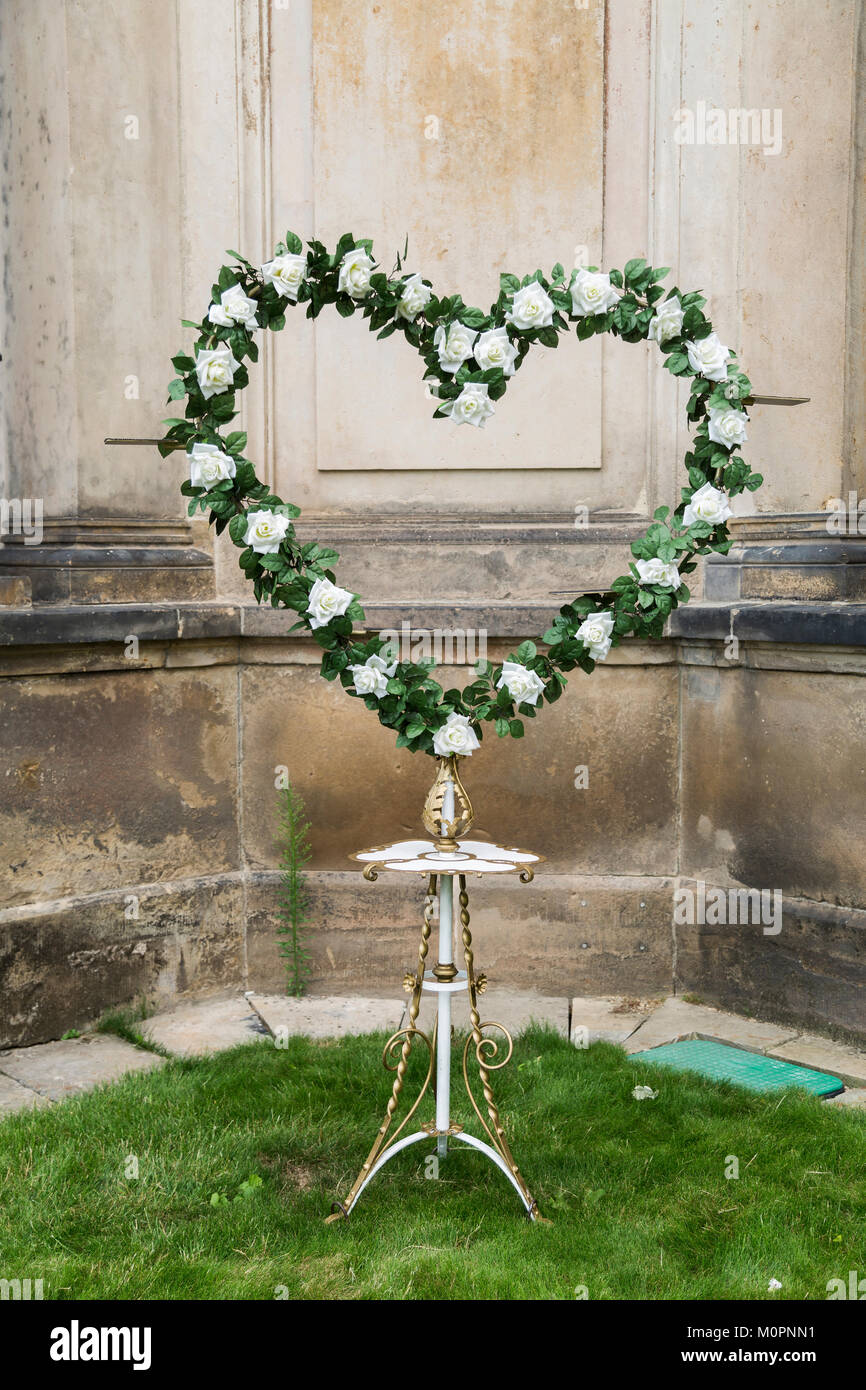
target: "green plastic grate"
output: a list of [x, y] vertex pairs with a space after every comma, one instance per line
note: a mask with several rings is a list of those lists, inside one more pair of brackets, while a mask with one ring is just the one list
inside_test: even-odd
[[713, 1081], [728, 1081], [753, 1091], [768, 1092], [797, 1087], [819, 1096], [836, 1095], [844, 1090], [843, 1082], [834, 1076], [718, 1042], [695, 1039], [671, 1043], [631, 1055], [635, 1058], [677, 1071], [693, 1071]]

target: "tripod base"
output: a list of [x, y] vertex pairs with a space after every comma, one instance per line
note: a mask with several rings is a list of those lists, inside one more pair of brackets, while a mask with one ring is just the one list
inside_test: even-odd
[[[458, 874], [455, 862], [466, 858], [459, 841], [454, 854], [438, 857], [452, 860], [447, 871], [429, 876], [417, 970], [404, 978], [404, 987], [410, 990], [409, 1025], [391, 1036], [384, 1048], [383, 1065], [396, 1073], [385, 1117], [366, 1161], [344, 1201], [334, 1203], [327, 1223], [347, 1218], [371, 1180], [395, 1154], [426, 1139], [435, 1138], [438, 1157], [446, 1156], [450, 1138], [481, 1152], [497, 1166], [516, 1191], [526, 1213], [532, 1221], [543, 1219], [510, 1151], [491, 1086], [490, 1074], [506, 1065], [513, 1052], [513, 1040], [504, 1025], [491, 1020], [482, 1023], [477, 997], [486, 987], [486, 977], [475, 975], [465, 874]], [[451, 1003], [453, 993], [468, 990], [471, 1030], [463, 1048], [462, 1069], [467, 1096], [489, 1142], [464, 1132], [462, 1125], [450, 1121]], [[391, 1125], [400, 1100], [411, 1049], [417, 1039], [429, 1050], [427, 1073], [414, 1104], [392, 1134]], [[399, 1136], [417, 1110], [432, 1080], [435, 1065], [436, 1120], [403, 1137]], [[432, 1039], [416, 1027], [423, 991], [437, 995], [437, 1020]], [[453, 930], [456, 917], [453, 890], [455, 877], [459, 887], [459, 921], [466, 971], [459, 971], [453, 963]], [[432, 970], [425, 970], [439, 878], [439, 960]], [[474, 1055], [487, 1112], [486, 1118], [473, 1092], [469, 1074], [470, 1049]], [[525, 883], [533, 876], [524, 862], [533, 856], [521, 855], [513, 866]], [[507, 1045], [506, 1055], [498, 1062], [499, 1042], [484, 1033], [492, 1029], [502, 1035]], [[375, 881], [378, 867], [393, 867], [385, 863], [368, 863], [364, 876]], [[501, 873], [503, 859], [490, 860]]]
[[[431, 1137], [430, 1130], [421, 1130], [397, 1141], [384, 1150], [364, 1177], [351, 1199], [344, 1203], [334, 1202], [331, 1216], [325, 1218], [328, 1224], [348, 1217], [367, 1185], [395, 1154], [408, 1147]], [[541, 1219], [535, 1202], [527, 1193], [509, 1169], [501, 1155], [477, 1137], [460, 1132], [455, 1132], [453, 1125], [447, 1136], [457, 1140], [486, 1155], [502, 1172], [515, 1189], [524, 1207], [527, 1216], [533, 1220]]]

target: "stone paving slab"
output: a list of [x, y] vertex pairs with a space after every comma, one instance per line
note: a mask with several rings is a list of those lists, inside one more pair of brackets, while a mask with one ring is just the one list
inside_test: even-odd
[[259, 1017], [243, 995], [239, 994], [228, 998], [215, 998], [186, 1003], [156, 1015], [141, 1024], [141, 1033], [151, 1041], [164, 1047], [171, 1053], [186, 1057], [207, 1055], [243, 1042], [256, 1041], [267, 1035]]
[[689, 1004], [679, 997], [668, 997], [625, 1042], [626, 1051], [630, 1053], [647, 1049], [694, 1035], [715, 1039], [755, 1051], [777, 1055], [780, 1047], [796, 1038], [797, 1030], [791, 1027], [770, 1024], [732, 1014], [704, 1005]]
[[607, 997], [576, 997], [571, 1002], [571, 1040], [576, 1046], [585, 1047], [599, 1040], [622, 1044], [637, 1027], [646, 1021], [661, 1001], [623, 996]]
[[299, 999], [280, 995], [265, 995], [252, 992], [246, 996], [246, 1003], [253, 1008], [263, 1023], [275, 1036], [304, 1034], [316, 1038], [335, 1037], [386, 1030], [394, 1033], [401, 1025], [403, 1002], [398, 998], [375, 998], [356, 996], [306, 996]]
[[853, 1048], [816, 1035], [803, 1034], [773, 1050], [773, 1056], [817, 1070], [831, 1073], [846, 1081], [853, 1081], [857, 1087], [866, 1085], [866, 1053]]
[[[558, 996], [546, 996], [536, 992], [489, 989], [479, 996], [479, 1009], [482, 1020], [493, 1019], [502, 1023], [514, 1037], [534, 1022], [552, 1026], [563, 1037], [568, 1037], [568, 998]], [[452, 1024], [462, 1031], [469, 1029], [468, 991], [462, 990], [452, 995]], [[426, 990], [422, 997], [418, 1026], [429, 1035], [435, 1020], [436, 1010], [435, 996]], [[408, 1001], [401, 1026], [408, 1025]]]
[[0, 1073], [0, 1115], [9, 1114], [19, 1110], [47, 1106], [51, 1103], [47, 1097], [25, 1086], [8, 1076]]
[[164, 1058], [135, 1047], [124, 1040], [107, 1034], [99, 1034], [94, 1036], [62, 1040], [0, 1053], [0, 1072], [51, 1100], [60, 1100], [67, 1096], [85, 1091], [101, 1083], [113, 1081], [130, 1071], [149, 1070], [164, 1064]]
[[827, 1105], [842, 1105], [857, 1108], [866, 1108], [866, 1088], [854, 1088], [845, 1091], [837, 1096], [828, 1098]]

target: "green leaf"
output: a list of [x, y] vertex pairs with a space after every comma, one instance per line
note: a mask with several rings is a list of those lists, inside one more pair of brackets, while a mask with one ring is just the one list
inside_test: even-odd
[[237, 513], [231, 519], [229, 523], [229, 533], [231, 538], [236, 544], [240, 545], [244, 544], [244, 537], [247, 525], [247, 517], [242, 513]]

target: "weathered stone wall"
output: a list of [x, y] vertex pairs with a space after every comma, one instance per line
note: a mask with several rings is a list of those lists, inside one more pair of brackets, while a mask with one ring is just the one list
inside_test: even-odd
[[[363, 883], [345, 854], [416, 827], [432, 766], [400, 753], [368, 713], [316, 677], [313, 644], [286, 636], [286, 618], [249, 607], [232, 547], [185, 520], [178, 489], [184, 463], [136, 447], [104, 448], [103, 436], [159, 434], [170, 354], [184, 341], [178, 320], [200, 314], [227, 246], [263, 259], [288, 226], [333, 242], [347, 227], [375, 238], [384, 262], [409, 233], [410, 265], [484, 303], [502, 270], [646, 256], [709, 294], [713, 319], [762, 392], [812, 395], [806, 408], [755, 408], [747, 455], [767, 486], [738, 500], [737, 550], [707, 570], [665, 644], [624, 648], [589, 681], [579, 676], [522, 743], [486, 744], [467, 769], [482, 828], [548, 855], [533, 885], [479, 884], [472, 900], [480, 958], [496, 979], [566, 993], [695, 990], [707, 998], [866, 1036], [862, 682], [866, 581], [861, 537], [829, 541], [822, 509], [864, 481], [863, 5], [853, 0], [605, 0], [556, 4], [387, 0], [367, 9], [338, 0], [124, 0], [9, 0], [0, 17], [5, 259], [0, 487], [4, 498], [42, 500], [46, 530], [40, 546], [11, 535], [0, 549], [0, 806], [5, 890], [0, 906], [0, 1042], [41, 1041], [142, 995], [152, 1003], [231, 984], [280, 985], [275, 939], [274, 767], [284, 763], [306, 795], [313, 825], [315, 986], [388, 988], [413, 957], [421, 884]], [[563, 596], [609, 583], [656, 506], [677, 497], [684, 447], [684, 389], [662, 371], [654, 347], [572, 342], [525, 368], [483, 435], [432, 422], [417, 363], [392, 340], [375, 345], [356, 320], [297, 318], [267, 344], [243, 402], [243, 424], [262, 475], [304, 508], [304, 526], [342, 551], [341, 581], [362, 592], [371, 625], [483, 630], [495, 655], [542, 631]], [[677, 886], [697, 882], [777, 889], [784, 897], [784, 928], [675, 925], [671, 907]], [[747, 139], [678, 142], [684, 114], [704, 123], [710, 108], [746, 113]]]
[[[0, 920], [0, 1043], [43, 1040], [90, 1020], [108, 1006], [144, 999], [151, 1004], [232, 984], [279, 989], [275, 774], [285, 765], [306, 801], [312, 827], [314, 989], [393, 989], [416, 949], [422, 881], [363, 881], [347, 854], [417, 830], [433, 763], [396, 752], [390, 737], [360, 705], [320, 680], [312, 642], [283, 636], [279, 614], [206, 606], [138, 612], [139, 656], [124, 656], [128, 609], [68, 610], [39, 634], [56, 642], [9, 652], [0, 686], [7, 771], [0, 792], [0, 825], [10, 881]], [[819, 613], [830, 645], [773, 640], [773, 612], [758, 604], [761, 629], [732, 662], [712, 625], [732, 625], [731, 611], [695, 607], [706, 633], [622, 649], [591, 680], [575, 674], [566, 694], [519, 742], [485, 743], [464, 770], [482, 832], [545, 854], [534, 883], [469, 881], [479, 958], [495, 981], [566, 993], [697, 991], [706, 999], [863, 1036], [866, 1032], [866, 902], [863, 731], [866, 613], [857, 605], [844, 635], [833, 612]], [[674, 891], [699, 880], [711, 885], [779, 890], [784, 916], [779, 934], [765, 934], [760, 922], [703, 926], [673, 922]], [[518, 637], [492, 639], [492, 657], [512, 649]]]

